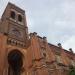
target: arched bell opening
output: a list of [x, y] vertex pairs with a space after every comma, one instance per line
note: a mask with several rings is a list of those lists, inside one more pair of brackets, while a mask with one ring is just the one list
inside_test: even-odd
[[8, 75], [20, 75], [21, 70], [23, 65], [23, 57], [22, 53], [18, 50], [11, 50], [13, 51], [9, 52], [8, 57], [8, 62], [9, 66]]

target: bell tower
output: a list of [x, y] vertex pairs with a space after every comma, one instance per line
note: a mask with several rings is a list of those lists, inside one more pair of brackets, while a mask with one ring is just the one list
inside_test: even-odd
[[6, 35], [8, 36], [8, 44], [16, 45], [20, 47], [25, 47], [28, 39], [28, 29], [26, 21], [25, 11], [14, 5], [15, 4], [8, 3], [8, 4], [3, 14], [1, 19], [2, 21], [1, 28], [1, 32]]
[[27, 50], [26, 51], [28, 39], [28, 29], [26, 21], [25, 11], [18, 7], [13, 4], [9, 3], [8, 4], [2, 16], [0, 26], [0, 32], [2, 35], [0, 36], [5, 37], [5, 39], [0, 41], [0, 43], [5, 42], [5, 46], [3, 43], [3, 45], [0, 49], [2, 49], [4, 50], [1, 50], [2, 58], [0, 59], [4, 60], [0, 62], [0, 64], [1, 62], [3, 66], [0, 68], [1, 70], [0, 69], [1, 73], [0, 74], [3, 75], [23, 75], [23, 74], [25, 75], [25, 57]]

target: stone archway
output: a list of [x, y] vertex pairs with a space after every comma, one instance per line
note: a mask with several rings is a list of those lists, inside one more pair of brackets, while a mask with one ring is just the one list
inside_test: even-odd
[[8, 75], [20, 75], [21, 69], [23, 65], [23, 57], [22, 53], [18, 50], [11, 50], [13, 51], [9, 52], [8, 57], [8, 62], [9, 66], [8, 71]]

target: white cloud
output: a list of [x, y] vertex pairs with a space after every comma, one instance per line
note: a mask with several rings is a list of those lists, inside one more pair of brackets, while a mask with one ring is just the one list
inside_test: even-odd
[[74, 53], [75, 51], [75, 36], [73, 36], [69, 37], [63, 44], [63, 47], [67, 49], [72, 48], [73, 48]]

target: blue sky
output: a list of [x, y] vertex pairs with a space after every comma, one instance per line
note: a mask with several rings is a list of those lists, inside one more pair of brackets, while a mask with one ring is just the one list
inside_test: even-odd
[[46, 36], [48, 40], [48, 42], [53, 43], [51, 44], [57, 45], [57, 43], [61, 43], [63, 48], [67, 49], [72, 48], [73, 48], [73, 49], [75, 53], [75, 0], [0, 0], [0, 18], [8, 2], [12, 2], [14, 4], [18, 6], [26, 11], [27, 24], [29, 28], [29, 32], [37, 32], [38, 34], [39, 35], [43, 37], [44, 36]]

